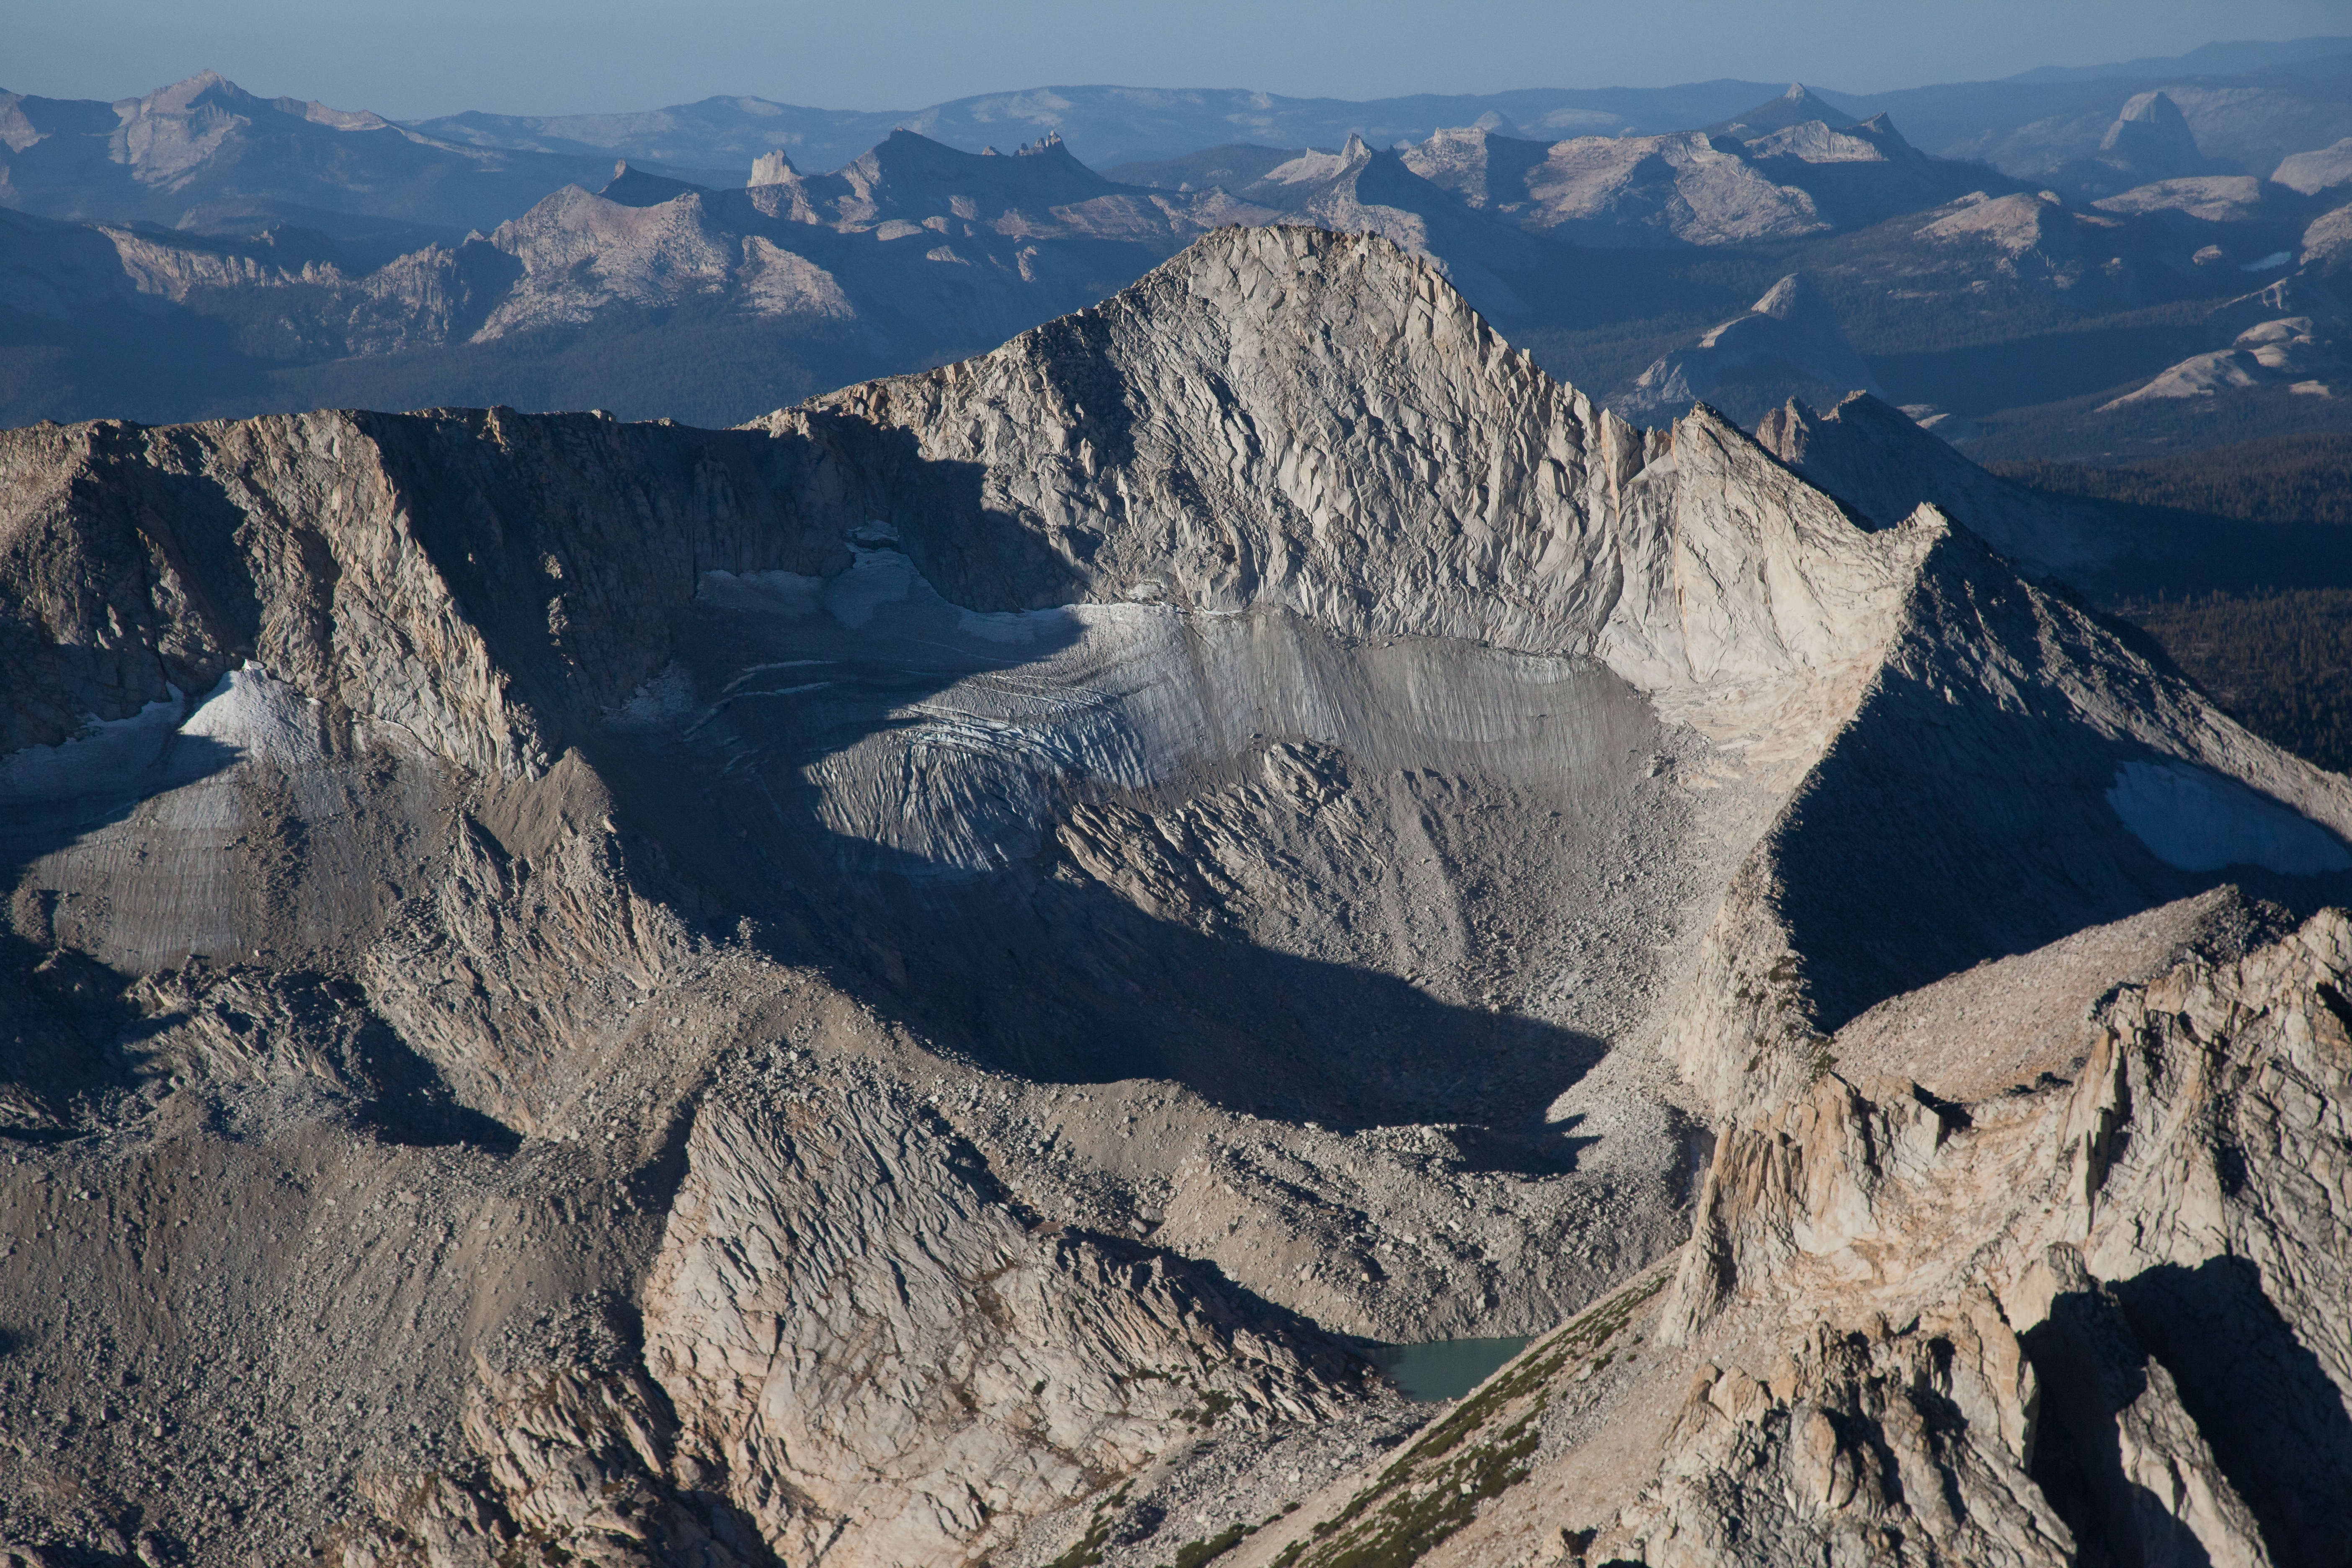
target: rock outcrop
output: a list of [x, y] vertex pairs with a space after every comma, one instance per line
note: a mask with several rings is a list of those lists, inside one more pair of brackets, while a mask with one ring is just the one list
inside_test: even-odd
[[2352, 1445], [2347, 1413], [2342, 1150], [2332, 1110], [2352, 1061], [2338, 994], [2352, 952], [2340, 912], [2275, 936], [2210, 899], [2164, 910], [1922, 991], [1827, 1039], [1811, 1084], [1750, 1103], [1730, 1119], [1692, 1247], [1680, 1262], [1538, 1342], [1402, 1461], [1327, 1498], [1236, 1556], [1240, 1563], [1338, 1561], [1371, 1544], [1433, 1563], [1536, 1560], [1771, 1563], [1849, 1552], [1916, 1560], [2068, 1563], [2096, 1557], [2248, 1563], [2337, 1561]]
[[[1227, 227], [1109, 300], [959, 364], [847, 389], [730, 432], [502, 410], [37, 428], [0, 437], [0, 839], [12, 877], [0, 971], [6, 1128], [0, 1533], [39, 1549], [228, 1562], [752, 1563], [1165, 1559], [1200, 1520], [1247, 1555], [1642, 1556], [1774, 1562], [1866, 1546], [2032, 1562], [2093, 1539], [2144, 1555], [2175, 1525], [2217, 1559], [2289, 1561], [2339, 1522], [2317, 1505], [2340, 1367], [2265, 1353], [2309, 1437], [2287, 1489], [2258, 1479], [2211, 1392], [2234, 1376], [2180, 1325], [2268, 1301], [2288, 1338], [2340, 1335], [2337, 975], [2352, 787], [2252, 738], [2068, 595], [2027, 576], [1956, 517], [1997, 503], [1951, 468], [1899, 516], [1845, 448], [1880, 449], [1867, 405], [1789, 420], [1787, 463], [1706, 407], [1645, 435], [1542, 374], [1426, 262], [1373, 237]], [[1404, 1424], [1345, 1340], [1539, 1333], [1525, 1362], [1356, 1486], [1282, 1513]]]
[[2098, 160], [2144, 178], [2160, 180], [2217, 174], [2199, 148], [2194, 134], [2177, 104], [2163, 91], [2139, 93], [2126, 103], [2101, 141]]
[[1988, 170], [1928, 157], [1907, 144], [1885, 114], [1855, 124], [1798, 86], [1790, 94], [1702, 132], [1642, 137], [1580, 137], [1547, 144], [1486, 126], [1442, 130], [1402, 153], [1407, 167], [1467, 204], [1530, 232], [1600, 246], [1719, 245], [1799, 237], [1835, 228], [1857, 227], [1938, 205], [1986, 185]]
[[238, 234], [288, 220], [355, 237], [392, 231], [416, 241], [492, 226], [565, 183], [597, 178], [612, 157], [465, 145], [398, 126], [378, 115], [289, 98], [263, 99], [208, 70], [148, 94], [105, 103], [0, 92], [0, 189], [10, 206], [50, 218], [150, 223], [205, 233]]
[[698, 1118], [663, 1248], [646, 1287], [647, 1362], [678, 1409], [689, 1450], [726, 1475], [763, 1537], [784, 1560], [948, 1561], [1001, 1545], [1024, 1521], [1095, 1493], [1107, 1477], [1132, 1474], [1193, 1426], [1314, 1422], [1353, 1402], [1367, 1368], [1337, 1346], [1257, 1333], [1214, 1279], [1132, 1242], [1049, 1225], [995, 1191], [978, 1155], [902, 1089], [817, 1087], [770, 1106], [710, 1107]]
[[2269, 177], [2272, 182], [2311, 196], [2352, 181], [2352, 138], [2345, 138], [2325, 148], [2294, 153], [2281, 161]]
[[2282, 387], [2295, 395], [2326, 397], [2345, 374], [2342, 337], [2348, 319], [2345, 308], [2331, 290], [2306, 269], [2214, 309], [2205, 326], [2214, 350], [2189, 357], [2102, 406], [2102, 411], [2152, 401], [2224, 396], [2235, 392]]
[[2249, 175], [2204, 175], [2161, 179], [2092, 203], [2098, 210], [2123, 214], [2169, 213], [2203, 223], [2218, 225], [2252, 223], [2267, 216], [2263, 183]]
[[2060, 575], [2078, 585], [2098, 585], [2103, 571], [2126, 551], [2111, 520], [2091, 508], [2042, 496], [1977, 468], [1908, 416], [1864, 392], [1857, 392], [1822, 414], [1794, 399], [1759, 420], [1757, 440], [1793, 470], [1881, 528], [1894, 526], [1927, 503], [2037, 576]]
[[1780, 279], [1745, 312], [1709, 330], [1694, 347], [1665, 355], [1643, 371], [1622, 405], [1628, 417], [1645, 423], [1662, 423], [1677, 416], [1694, 402], [1719, 400], [1735, 384], [1752, 383], [1775, 392], [1790, 385], [1827, 389], [1832, 403], [1856, 390], [1877, 398], [1885, 392], [1847, 339], [1832, 310], [1802, 274], [1791, 274]]
[[[1719, 147], [1703, 132], [1692, 132], [1656, 136], [1578, 137], [1553, 143], [1532, 161], [1514, 148], [1472, 159], [1459, 144], [1465, 137], [1442, 138], [1407, 155], [1408, 167], [1441, 182], [1485, 187], [1485, 205], [1526, 230], [1578, 244], [1624, 247], [1727, 244], [1793, 238], [1825, 231], [1831, 226], [1807, 191], [1775, 181], [1738, 146]], [[1502, 139], [1474, 132], [1490, 143]]]

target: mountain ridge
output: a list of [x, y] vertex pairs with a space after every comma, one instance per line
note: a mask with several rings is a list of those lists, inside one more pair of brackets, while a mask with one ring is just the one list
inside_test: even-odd
[[[555, 186], [610, 167], [610, 161], [460, 148], [364, 111], [346, 111], [289, 98], [263, 100], [209, 70], [154, 92], [106, 104], [0, 92], [0, 202], [43, 216], [151, 222], [214, 232], [248, 227], [279, 216], [321, 221], [355, 235], [397, 224], [425, 238], [455, 238], [472, 227], [488, 227]], [[366, 183], [354, 188], [326, 175], [352, 164], [370, 168]]]
[[[843, 390], [729, 432], [508, 410], [316, 414], [153, 429], [110, 421], [0, 435], [0, 839], [15, 874], [0, 951], [12, 1246], [0, 1258], [10, 1406], [48, 1446], [0, 1475], [8, 1534], [61, 1556], [131, 1526], [196, 1565], [320, 1552], [355, 1565], [481, 1562], [541, 1538], [619, 1563], [892, 1563], [1168, 1551], [1194, 1521], [1257, 1522], [1244, 1560], [1461, 1539], [1456, 1560], [1731, 1533], [1731, 1508], [1776, 1521], [1748, 1557], [1776, 1563], [1876, 1532], [2040, 1563], [2146, 1528], [2030, 1477], [2040, 1383], [2068, 1399], [2106, 1363], [2063, 1338], [2085, 1281], [2206, 1267], [2224, 1234], [2335, 1270], [2341, 1219], [2267, 1196], [2336, 1149], [2302, 1110], [2227, 1190], [2199, 1072], [2352, 1071], [2352, 1037], [2326, 1026], [2352, 867], [2352, 784], [2258, 742], [2065, 592], [2035, 584], [1927, 497], [1890, 521], [1822, 490], [1708, 408], [1640, 433], [1507, 343], [1431, 263], [1376, 237], [1239, 226], [1214, 230], [1116, 295], [970, 360]], [[2236, 1439], [2197, 1393], [2214, 1363], [2179, 1357], [2179, 1396], [2066, 1405], [2084, 1455], [2112, 1428], [2199, 1479], [2198, 1540], [2242, 1543], [2274, 1494], [2212, 1480]], [[1348, 1343], [1433, 1332], [1542, 1335], [1519, 1366], [1423, 1433]], [[1937, 1006], [1924, 1047], [1886, 1022], [1922, 994], [2059, 967], [2061, 984], [2000, 990], [2061, 1043], [1973, 1084], [1949, 1071], [1969, 1012]], [[2227, 1310], [2323, 1333], [2341, 1319], [2325, 1273]], [[1918, 1487], [1864, 1489], [1853, 1447], [1882, 1432]], [[1941, 1379], [1961, 1416], [1906, 1427], [1901, 1378]], [[134, 1417], [50, 1422], [36, 1386]], [[1948, 1216], [2001, 1194], [2002, 1246]], [[2141, 1217], [2210, 1215], [2150, 1255]], [[1591, 1423], [1538, 1430], [1523, 1402], [1556, 1398]], [[2074, 1059], [2084, 994], [2111, 1032]], [[1860, 469], [1816, 432], [1822, 471]]]

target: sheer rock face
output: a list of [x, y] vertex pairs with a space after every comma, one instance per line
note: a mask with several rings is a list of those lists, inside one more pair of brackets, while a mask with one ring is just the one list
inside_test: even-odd
[[644, 426], [623, 430], [593, 416], [524, 420], [499, 412], [403, 418], [327, 413], [157, 430], [110, 424], [13, 432], [5, 460], [11, 649], [34, 678], [11, 686], [11, 747], [63, 742], [89, 716], [109, 722], [210, 688], [240, 662], [259, 665], [335, 712], [399, 727], [447, 763], [492, 774], [531, 774], [551, 763], [549, 725], [601, 717], [660, 668], [666, 617], [691, 597], [698, 563], [753, 569], [816, 563], [839, 543], [783, 529], [762, 463], [784, 456], [769, 444]]
[[1864, 391], [1822, 413], [1794, 399], [1759, 422], [1756, 438], [1778, 459], [1878, 527], [1892, 526], [1929, 503], [2037, 577], [2063, 572], [2076, 581], [2095, 580], [2100, 567], [2124, 553], [2112, 524], [2092, 509], [2043, 498], [1979, 468], [1893, 407]]
[[778, 434], [816, 428], [828, 412], [911, 435], [925, 460], [978, 479], [964, 512], [911, 516], [899, 530], [911, 557], [950, 600], [975, 605], [1040, 605], [1083, 595], [1225, 612], [1275, 605], [1354, 636], [1450, 636], [1534, 652], [1596, 653], [1646, 690], [1803, 669], [1861, 653], [1901, 592], [1905, 569], [1875, 563], [1904, 547], [1871, 537], [1704, 410], [1670, 437], [1643, 437], [1510, 348], [1430, 268], [1375, 243], [1288, 228], [1223, 234], [1100, 308], [1039, 330], [980, 360], [853, 389], [762, 422]]
[[2195, 136], [2178, 105], [2162, 91], [2138, 93], [2125, 104], [2101, 140], [2098, 157], [2144, 177], [2157, 179], [2200, 175], [2215, 171], [2198, 147]]
[[1614, 592], [1615, 564], [1605, 530], [1616, 490], [1642, 463], [1640, 438], [1503, 342], [1429, 266], [1402, 261], [1388, 245], [1285, 229], [1228, 232], [1100, 307], [1051, 324], [974, 362], [852, 389], [764, 422], [778, 434], [813, 427], [828, 414], [912, 435], [926, 462], [982, 479], [963, 513], [909, 518], [899, 529], [912, 557], [951, 601], [982, 605], [1034, 605], [1082, 595], [1170, 603], [1213, 612], [1277, 604], [1351, 634], [1434, 634], [1547, 650], [1588, 648]]
[[[2185, 1478], [2163, 1512], [2218, 1560], [2343, 1531], [2248, 1471], [2189, 1323], [2268, 1303], [2289, 1336], [2342, 1335], [2336, 1153], [2340, 921], [2264, 949], [2286, 912], [2187, 921], [2202, 964], [2165, 977], [2174, 927], [2065, 949], [2073, 935], [2232, 881], [2309, 907], [2352, 867], [2347, 786], [2258, 742], [1937, 508], [1845, 505], [1705, 408], [1647, 437], [1539, 374], [1425, 264], [1375, 238], [1227, 229], [1112, 300], [960, 365], [863, 386], [729, 433], [497, 411], [16, 431], [0, 439], [0, 801], [12, 882], [0, 983], [12, 1163], [0, 1299], [15, 1382], [136, 1417], [59, 1423], [0, 1477], [8, 1531], [95, 1551], [128, 1519], [206, 1565], [325, 1550], [352, 1563], [503, 1562], [526, 1542], [617, 1563], [1045, 1562], [1113, 1521], [1126, 1485], [1298, 1491], [1284, 1446], [1391, 1418], [1325, 1328], [1389, 1339], [1538, 1329], [1638, 1279], [1529, 1354], [1491, 1444], [1437, 1434], [1391, 1477], [1458, 1547], [1766, 1562], [1914, 1540], [1948, 1559], [2041, 1561], [2078, 1535], [2143, 1543], [2164, 1525], [2104, 1462]], [[1945, 1079], [1987, 959], [2059, 975], [1993, 1080]], [[2328, 1407], [2280, 1349], [2301, 1430], [2329, 1455]], [[2047, 1420], [2074, 1432], [2073, 1471], [2035, 1468]], [[1308, 1560], [1400, 1517], [1376, 1498]], [[1131, 1555], [1171, 1554], [1137, 1516]]]
[[[2193, 1536], [2213, 1562], [2306, 1561], [2328, 1527], [2320, 1521], [2352, 1469], [2342, 1401], [2352, 1385], [2343, 1302], [2352, 1255], [2338, 1190], [2350, 1178], [2328, 1109], [2352, 1068], [2352, 1040], [2331, 1007], [2351, 953], [2344, 918], [2329, 912], [2283, 942], [2229, 963], [2194, 962], [2123, 991], [2045, 1059], [2015, 1063], [2019, 1084], [1959, 1103], [1896, 1081], [1857, 1089], [1832, 1073], [1814, 1093], [1727, 1143], [1717, 1168], [1714, 1218], [1703, 1218], [1667, 1312], [1672, 1332], [1696, 1336], [1713, 1303], [1785, 1291], [1870, 1307], [1897, 1323], [1913, 1303], [1979, 1298], [2018, 1333], [2042, 1389], [2042, 1410], [2011, 1445], [2077, 1531], [2158, 1554], [2178, 1535]], [[2309, 1444], [2281, 1475], [2280, 1439], [2251, 1431], [2244, 1388], [2217, 1398], [2249, 1353], [2270, 1360], [2265, 1392]], [[1971, 1441], [2004, 1430], [1958, 1399]], [[2030, 1562], [2042, 1527], [2009, 1547]], [[1932, 1069], [1933, 1047], [1903, 1065]], [[1932, 1509], [1911, 1511], [1937, 1531]]]
[[1696, 401], [1715, 395], [1727, 381], [1746, 380], [1815, 385], [1833, 389], [1840, 397], [1853, 389], [1874, 395], [1882, 390], [1817, 290], [1799, 273], [1780, 280], [1744, 314], [1710, 329], [1694, 347], [1664, 356], [1643, 372], [1623, 406], [1635, 420], [1675, 416]]
[[646, 1291], [648, 1363], [670, 1392], [693, 1448], [724, 1469], [762, 1535], [785, 1560], [887, 1563], [950, 1560], [1003, 1545], [1025, 1520], [1066, 1505], [1143, 1466], [1192, 1422], [1250, 1426], [1322, 1419], [1349, 1402], [1360, 1363], [1339, 1351], [1257, 1334], [1214, 1281], [1135, 1245], [1042, 1224], [995, 1192], [977, 1153], [902, 1092], [868, 1088], [797, 1097], [782, 1106], [706, 1109], [688, 1148], [689, 1172]]
[[[1769, 816], [1804, 799], [1811, 823], [1743, 826], [1759, 847], [1711, 947], [1685, 1037], [1777, 1036], [1826, 1006], [1830, 1020], [1961, 964], [2189, 890], [2142, 838], [2122, 836], [2109, 795], [2133, 755], [2166, 755], [2237, 778], [2342, 832], [2352, 826], [2341, 784], [2248, 738], [2067, 602], [2027, 585], [1932, 510], [1911, 517], [1870, 463], [1785, 423], [1777, 432], [1792, 457], [1817, 450], [1842, 490], [1891, 528], [1858, 529], [1848, 513], [1704, 411], [1646, 444], [1503, 346], [1430, 272], [1397, 268], [1382, 249], [1297, 230], [1222, 235], [1111, 302], [961, 365], [856, 388], [820, 405], [909, 431], [927, 458], [973, 473], [968, 510], [908, 520], [907, 550], [952, 600], [1034, 604], [1058, 593], [1152, 599], [1218, 612], [1274, 604], [1359, 636], [1437, 631], [1525, 649], [1595, 655], [1672, 715], [1748, 758], [1746, 801]], [[2076, 561], [2104, 542], [2014, 515], [1984, 476], [1936, 444], [1910, 504], [1941, 494], [2021, 551]], [[1814, 998], [1763, 977], [1784, 963], [1777, 908], [1796, 896], [1803, 915], [1847, 933], [1790, 970], [1824, 965]], [[1976, 875], [2021, 843], [2114, 845], [2046, 882]], [[1887, 884], [1857, 874], [1844, 847], [1885, 837], [1886, 809], [1859, 803], [1892, 799], [1907, 823]], [[1709, 1081], [1724, 1053], [1697, 1044], [1685, 1068]], [[1447, 425], [1417, 426], [1408, 409], [1453, 403]], [[809, 410], [776, 416], [771, 429], [815, 428]], [[1845, 446], [1903, 446], [1859, 427]], [[1161, 375], [1171, 360], [1204, 367], [1198, 378]], [[1007, 574], [1042, 539], [1052, 553]], [[990, 540], [979, 576], [967, 540]], [[1755, 963], [1727, 956], [1752, 940]]]
[[[11, 657], [32, 679], [12, 683], [8, 737], [14, 747], [58, 744], [76, 733], [87, 714], [110, 722], [209, 689], [247, 658], [280, 672], [307, 695], [418, 732], [431, 747], [471, 766], [517, 766], [531, 743], [509, 715], [479, 632], [455, 615], [447, 585], [417, 548], [372, 442], [349, 416], [314, 415], [237, 426], [154, 431], [107, 425], [33, 430], [14, 437], [7, 458]], [[327, 547], [326, 530], [363, 547], [345, 560]]]
[[[1915, 1562], [2075, 1563], [2095, 1552], [2241, 1563], [2338, 1561], [2352, 1445], [2345, 1302], [2352, 1256], [2339, 1106], [2352, 1062], [2341, 1006], [2352, 929], [2333, 910], [2267, 944], [2211, 898], [2079, 938], [1904, 999], [1899, 1047], [1874, 1018], [1840, 1031], [1814, 1083], [1733, 1121], [1717, 1152], [1696, 1233], [1676, 1268], [1538, 1342], [1455, 1423], [1444, 1471], [1432, 1445], [1254, 1544], [1241, 1560], [1329, 1561], [1425, 1516], [1446, 1475], [1498, 1478], [1423, 1547], [1430, 1563], [1548, 1560], [1771, 1563], [1883, 1553]], [[2032, 1015], [2039, 1045], [1981, 1068], [1987, 1006]], [[2065, 1005], [2105, 986], [2086, 1018]]]

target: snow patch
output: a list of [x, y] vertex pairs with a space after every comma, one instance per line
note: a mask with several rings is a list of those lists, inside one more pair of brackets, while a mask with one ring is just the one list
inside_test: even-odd
[[120, 789], [128, 776], [153, 764], [170, 741], [185, 701], [184, 692], [169, 686], [170, 698], [144, 705], [137, 715], [112, 721], [89, 715], [79, 733], [56, 745], [26, 745], [0, 762], [0, 799], [58, 799], [104, 794]]
[[2208, 871], [2233, 865], [2254, 865], [2285, 875], [2310, 875], [2352, 868], [2352, 856], [2336, 836], [2304, 816], [2233, 780], [2187, 763], [2134, 762], [2121, 767], [2105, 798], [2125, 826], [2162, 861], [2183, 870]]
[[248, 665], [224, 676], [181, 727], [181, 734], [206, 738], [240, 753], [243, 761], [268, 760], [290, 772], [316, 766], [324, 760], [316, 710], [318, 704], [287, 683], [277, 680], [259, 666]]
[[1153, 605], [1086, 603], [1017, 612], [959, 611], [957, 631], [991, 643], [1012, 645], [1032, 643], [1050, 634], [1065, 641], [1097, 628], [1141, 625], [1156, 617], [1178, 617], [1181, 613], [1171, 607]]
[[[134, 716], [115, 721], [89, 718], [81, 733], [56, 746], [26, 746], [0, 763], [0, 799], [21, 802], [148, 795], [184, 785], [219, 769], [224, 752], [245, 763], [267, 759], [291, 773], [314, 768], [325, 761], [315, 701], [253, 664], [226, 674], [180, 720], [187, 697], [173, 686], [169, 699], [147, 704]], [[212, 745], [184, 748], [174, 743], [183, 736]]]
[[610, 721], [614, 729], [641, 730], [660, 728], [683, 717], [694, 709], [694, 693], [691, 677], [675, 659], [652, 680], [640, 686]]

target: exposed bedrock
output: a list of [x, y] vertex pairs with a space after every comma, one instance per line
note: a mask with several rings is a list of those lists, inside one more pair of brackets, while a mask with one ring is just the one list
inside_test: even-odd
[[[1411, 1425], [1348, 1342], [1568, 1331], [1587, 1365], [1621, 1332], [1660, 1349], [1581, 1382], [1488, 1473], [1454, 1475], [1432, 1548], [1537, 1494], [1501, 1479], [1625, 1419], [1652, 1361], [1820, 1320], [1788, 1349], [1818, 1423], [1723, 1383], [1721, 1434], [1676, 1404], [1608, 1463], [1652, 1465], [1659, 1433], [1694, 1435], [1672, 1479], [1510, 1548], [1566, 1552], [1560, 1528], [1737, 1558], [1758, 1474], [1811, 1466], [1756, 1562], [1815, 1553], [1853, 1497], [1948, 1558], [2154, 1526], [2109, 1472], [2034, 1470], [2024, 1370], [2113, 1352], [2125, 1372], [2069, 1373], [2068, 1432], [2112, 1426], [2205, 1489], [2167, 1514], [2205, 1544], [2327, 1531], [2246, 1471], [2196, 1324], [2263, 1303], [2307, 1346], [2340, 1237], [2275, 1206], [2333, 1167], [2305, 1152], [2245, 1163], [2195, 1222], [2227, 1246], [2124, 1244], [2104, 1221], [1983, 1220], [2049, 1190], [2056, 1125], [2141, 1116], [2101, 1190], [2203, 1194], [2175, 1089], [2223, 1060], [2119, 1011], [2188, 947], [2245, 980], [2343, 883], [2352, 793], [2239, 730], [2181, 679], [1928, 504], [1883, 518], [1832, 498], [1705, 408], [1646, 438], [1536, 370], [1427, 267], [1380, 240], [1295, 230], [1222, 230], [1118, 297], [965, 363], [855, 389], [732, 432], [505, 411], [315, 415], [156, 430], [105, 424], [0, 435], [0, 830], [11, 886], [0, 973], [6, 1240], [0, 1242], [0, 1535], [33, 1549], [189, 1562], [468, 1563], [1046, 1563], [1083, 1538], [1139, 1563], [1312, 1494]], [[2187, 908], [2195, 929], [2084, 963], [2001, 1037], [2066, 1039], [2091, 1005], [2163, 1070], [2006, 1059], [1990, 1087], [1933, 1076], [1982, 1043], [1939, 1015], [1887, 1034], [1909, 1002]], [[1865, 1430], [1925, 1452], [1959, 1498], [1948, 1531], [1908, 1469], [1857, 1470]], [[1555, 1337], [1506, 1399], [1542, 1403], [1573, 1370]], [[2032, 1264], [2084, 1307], [2019, 1309]], [[1864, 1258], [1926, 1328], [1853, 1292]], [[1928, 1218], [1858, 1231], [1881, 1189]], [[1964, 1413], [1966, 1458], [1920, 1387]], [[1985, 1221], [2021, 1262], [1976, 1264]], [[2130, 1099], [2086, 1110], [2097, 1072]]]
[[2352, 1468], [2345, 1300], [2352, 1251], [2341, 1103], [2352, 1061], [2341, 994], [2352, 949], [2340, 910], [2288, 929], [2226, 890], [2156, 910], [1949, 979], [1872, 1010], [1831, 1037], [1812, 1084], [1748, 1110], [1726, 1126], [1689, 1247], [1536, 1345], [1400, 1459], [1333, 1488], [1241, 1550], [1236, 1562], [1323, 1563], [1391, 1552], [1441, 1564], [1496, 1562], [2341, 1563]]

